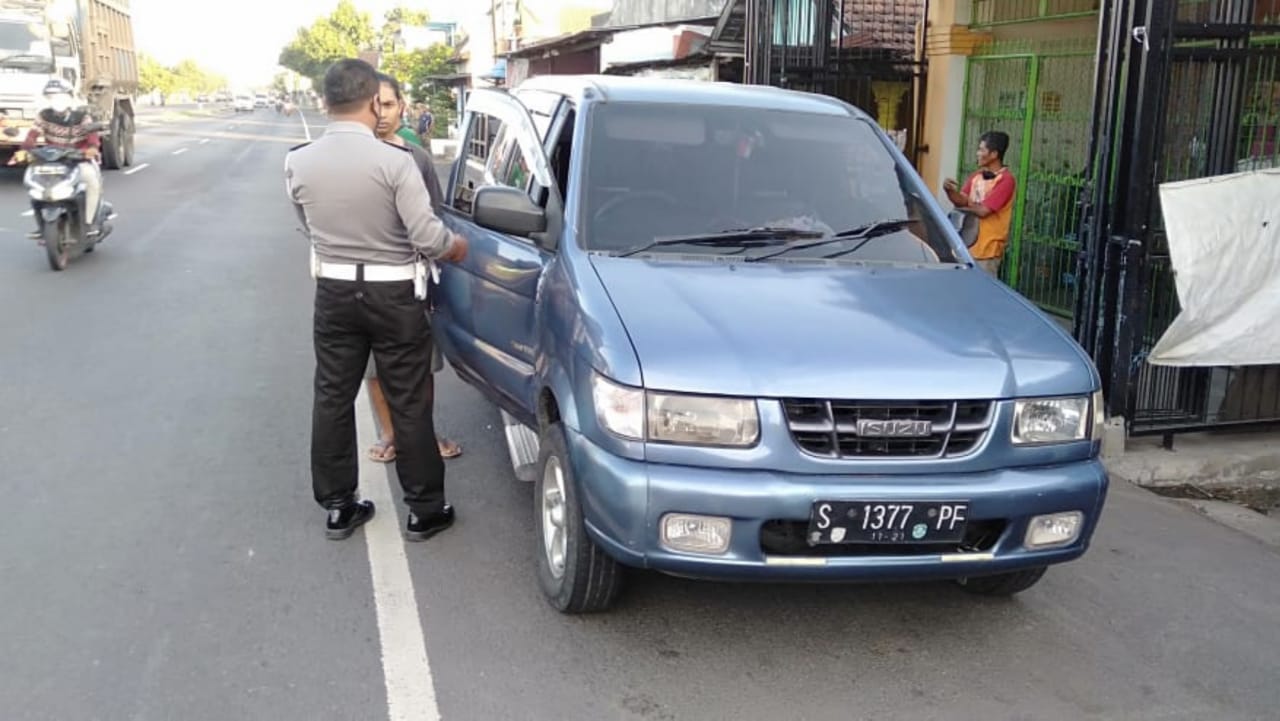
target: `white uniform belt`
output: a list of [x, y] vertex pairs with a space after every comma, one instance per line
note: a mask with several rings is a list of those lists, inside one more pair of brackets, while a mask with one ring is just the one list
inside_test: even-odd
[[363, 280], [373, 282], [412, 281], [415, 277], [415, 268], [414, 264], [402, 265], [371, 265], [341, 264], [325, 262], [319, 262], [318, 267], [317, 277], [336, 280], [354, 281], [358, 279], [359, 268], [363, 267]]

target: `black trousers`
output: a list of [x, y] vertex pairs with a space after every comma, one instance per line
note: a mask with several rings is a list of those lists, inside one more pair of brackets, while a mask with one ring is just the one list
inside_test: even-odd
[[431, 332], [424, 302], [414, 298], [412, 281], [380, 282], [317, 279], [314, 315], [314, 343], [316, 363], [311, 455], [314, 497], [326, 509], [340, 508], [356, 499], [358, 472], [354, 403], [364, 377], [370, 351], [374, 354], [378, 374], [390, 408], [396, 436], [396, 468], [408, 507], [420, 516], [440, 512], [444, 503], [444, 463], [439, 451], [432, 418]]

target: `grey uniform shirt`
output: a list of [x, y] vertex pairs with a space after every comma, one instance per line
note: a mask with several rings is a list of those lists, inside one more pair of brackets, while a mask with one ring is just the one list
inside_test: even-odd
[[414, 262], [418, 254], [437, 259], [448, 252], [452, 234], [434, 212], [422, 174], [410, 151], [379, 141], [367, 126], [353, 122], [331, 122], [323, 136], [288, 153], [285, 164], [286, 186], [319, 259], [324, 262], [387, 265], [404, 265]]

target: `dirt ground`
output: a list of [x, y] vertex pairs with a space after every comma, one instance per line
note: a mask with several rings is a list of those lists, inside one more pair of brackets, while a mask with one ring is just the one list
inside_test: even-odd
[[1271, 517], [1280, 518], [1280, 486], [1270, 484], [1251, 486], [1208, 486], [1192, 484], [1183, 484], [1175, 486], [1148, 488], [1153, 492], [1165, 497], [1225, 501], [1235, 503]]

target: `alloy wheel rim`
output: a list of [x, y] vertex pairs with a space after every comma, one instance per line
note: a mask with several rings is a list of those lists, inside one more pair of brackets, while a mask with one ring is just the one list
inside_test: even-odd
[[556, 579], [562, 578], [565, 571], [567, 551], [565, 484], [563, 469], [558, 459], [553, 456], [547, 462], [544, 474], [541, 504], [544, 550], [550, 571]]

